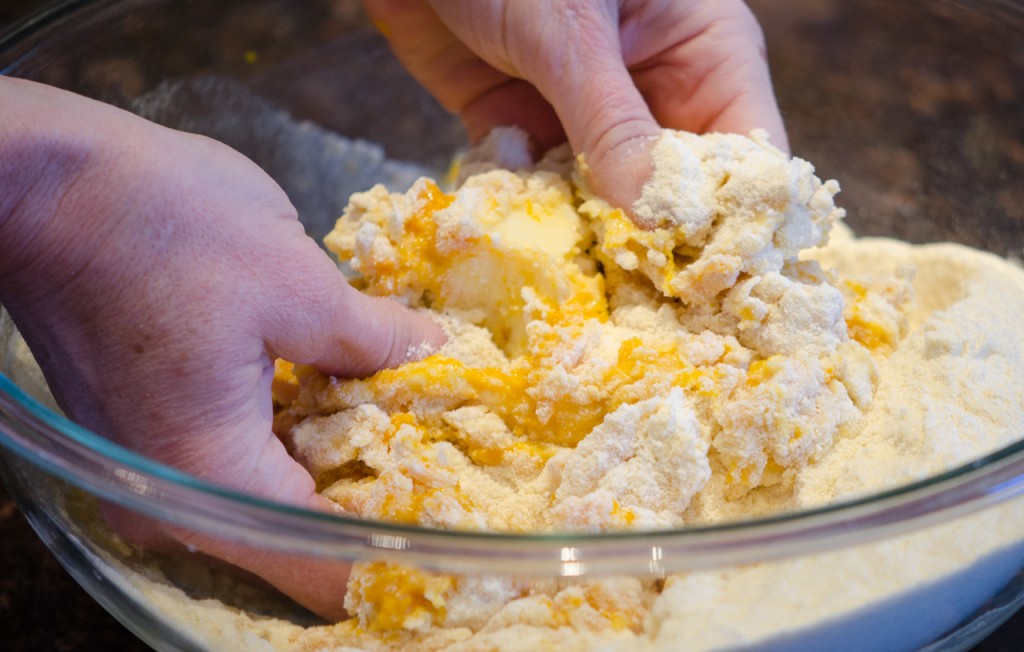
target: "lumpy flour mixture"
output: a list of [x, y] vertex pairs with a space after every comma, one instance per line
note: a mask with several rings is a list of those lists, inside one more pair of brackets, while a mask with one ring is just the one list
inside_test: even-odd
[[[1024, 274], [1012, 263], [956, 245], [913, 246], [890, 240], [853, 238], [833, 200], [839, 184], [817, 179], [809, 162], [786, 157], [756, 132], [751, 137], [665, 132], [654, 149], [655, 173], [633, 210], [645, 229], [588, 192], [576, 162], [561, 150], [532, 165], [518, 133], [500, 130], [462, 164], [462, 182], [453, 193], [424, 178], [402, 195], [378, 187], [355, 195], [326, 244], [357, 273], [360, 288], [431, 314], [449, 334], [445, 346], [363, 380], [337, 380], [279, 361], [275, 382], [276, 428], [291, 452], [315, 476], [319, 491], [349, 515], [442, 528], [514, 532], [680, 528], [808, 508], [920, 479], [1007, 445], [1024, 432]], [[979, 513], [975, 528], [950, 527], [816, 557], [656, 579], [612, 578], [571, 581], [441, 575], [381, 562], [356, 564], [344, 603], [353, 618], [341, 624], [305, 628], [209, 602], [189, 601], [169, 587], [143, 582], [149, 600], [187, 610], [194, 627], [219, 648], [466, 650], [712, 649], [753, 644], [858, 622], [851, 614], [912, 608], [900, 600], [966, 595], [955, 571], [1003, 550], [1014, 537], [1003, 512]], [[864, 626], [849, 625], [863, 648], [926, 643], [928, 615], [880, 638]], [[849, 584], [836, 591], [837, 568], [848, 574]]]

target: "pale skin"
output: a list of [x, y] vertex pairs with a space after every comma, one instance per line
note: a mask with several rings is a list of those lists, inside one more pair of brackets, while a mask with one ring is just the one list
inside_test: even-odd
[[[444, 336], [430, 320], [386, 300], [367, 298], [349, 287], [334, 265], [304, 233], [285, 194], [249, 160], [214, 141], [161, 128], [117, 109], [32, 82], [0, 78], [0, 187], [0, 298], [26, 337], [62, 407], [79, 422], [133, 449], [202, 478], [265, 497], [311, 509], [330, 509], [306, 471], [290, 458], [271, 430], [270, 384], [274, 357], [310, 364], [331, 375], [356, 378], [404, 361], [411, 346], [442, 344]], [[404, 64], [446, 107], [460, 115], [474, 140], [499, 124], [519, 124], [532, 135], [539, 151], [565, 139], [589, 161], [592, 185], [611, 202], [629, 209], [649, 171], [649, 142], [662, 126], [701, 132], [767, 129], [777, 146], [786, 147], [785, 134], [772, 92], [758, 26], [741, 1], [724, 1], [366, 0], [364, 4]], [[235, 545], [110, 509], [107, 516], [122, 535], [153, 547], [191, 546], [253, 572], [326, 619], [340, 619], [348, 569], [344, 564], [302, 561]]]

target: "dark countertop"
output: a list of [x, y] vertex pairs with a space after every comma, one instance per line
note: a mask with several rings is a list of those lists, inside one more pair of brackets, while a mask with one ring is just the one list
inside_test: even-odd
[[3, 648], [12, 652], [46, 651], [61, 652], [75, 652], [93, 650], [145, 651], [150, 649], [119, 623], [86, 593], [61, 566], [35, 534], [6, 491], [0, 484], [0, 540], [4, 553], [0, 558], [0, 640]]
[[[839, 177], [852, 224], [860, 233], [891, 232], [916, 242], [933, 239], [931, 230], [956, 233], [964, 242], [1014, 256], [1021, 254], [1024, 213], [1024, 141], [1020, 116], [1024, 114], [1024, 45], [1021, 24], [973, 16], [962, 10], [965, 3], [935, 2], [933, 11], [945, 14], [947, 27], [924, 31], [905, 27], [924, 5], [921, 1], [869, 0], [855, 4], [833, 0], [792, 0], [786, 3], [758, 0], [750, 2], [765, 26], [780, 102], [790, 127], [793, 151], [815, 163], [822, 177]], [[95, 603], [60, 566], [36, 537], [5, 491], [0, 488], [0, 541], [6, 554], [0, 556], [0, 640], [5, 650], [141, 650], [148, 649]], [[1008, 652], [1024, 649], [1024, 612], [1011, 619], [991, 637], [974, 649], [978, 652]], [[842, 148], [823, 136], [837, 120], [857, 121], [864, 126], [858, 142]], [[5, 25], [44, 3], [39, 0], [0, 0], [0, 25]], [[902, 227], [900, 217], [924, 212], [933, 218], [923, 226]], [[829, 82], [816, 79], [823, 56], [837, 72]], [[954, 147], [937, 152], [932, 145], [935, 133], [949, 135]], [[907, 57], [893, 60], [891, 42], [903, 41]], [[897, 99], [885, 92], [893, 84], [902, 84], [908, 92]], [[960, 188], [957, 183], [965, 174], [984, 186]], [[802, 36], [782, 42], [772, 37], [783, 29]], [[914, 66], [918, 56], [935, 63], [926, 70]], [[995, 7], [999, 2], [977, 1], [976, 6]], [[851, 11], [852, 4], [869, 10]]]

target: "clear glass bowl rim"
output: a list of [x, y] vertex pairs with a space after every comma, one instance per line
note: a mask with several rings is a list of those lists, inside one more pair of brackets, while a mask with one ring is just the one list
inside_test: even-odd
[[[316, 512], [247, 495], [207, 482], [134, 453], [74, 423], [34, 400], [6, 376], [0, 373], [0, 445], [22, 459], [102, 499], [167, 522], [263, 547], [294, 553], [350, 560], [389, 559], [450, 572], [493, 572], [567, 576], [617, 574], [659, 575], [804, 555], [903, 534], [954, 518], [1024, 494], [1024, 441], [925, 480], [829, 506], [744, 521], [671, 530], [600, 533], [583, 532], [534, 534], [446, 531], [345, 517], [335, 514]], [[54, 3], [0, 34], [0, 60], [56, 25], [87, 11], [116, 4], [118, 0], [68, 0]], [[33, 47], [20, 53], [17, 62], [31, 56]], [[17, 65], [10, 61], [0, 74], [7, 74]], [[10, 318], [0, 309], [0, 321]]]
[[750, 520], [672, 530], [525, 534], [439, 530], [312, 511], [244, 494], [200, 479], [137, 454], [69, 420], [39, 403], [0, 373], [0, 445], [27, 462], [101, 498], [137, 512], [175, 524], [263, 547], [299, 554], [354, 560], [390, 559], [442, 570], [464, 572], [511, 572], [543, 575], [654, 574], [721, 567], [808, 554], [893, 536], [965, 515], [1024, 493], [1024, 441], [928, 479], [834, 505]]

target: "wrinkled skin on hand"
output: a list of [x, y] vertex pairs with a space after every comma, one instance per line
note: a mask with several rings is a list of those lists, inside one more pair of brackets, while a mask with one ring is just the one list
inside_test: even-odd
[[661, 127], [704, 133], [710, 131], [746, 133], [755, 128], [766, 128], [776, 147], [789, 148], [766, 64], [763, 36], [754, 17], [740, 0], [363, 0], [368, 12], [408, 70], [450, 110], [460, 114], [472, 138], [480, 138], [496, 125], [516, 124], [530, 133], [541, 150], [568, 139], [575, 153], [583, 154], [590, 168], [590, 185], [611, 203], [629, 210], [650, 174], [650, 148]]
[[[7, 155], [0, 157], [0, 180], [9, 192], [0, 203], [0, 296], [39, 361], [62, 408], [77, 421], [131, 449], [212, 482], [271, 499], [313, 509], [330, 509], [309, 474], [289, 456], [271, 430], [272, 409], [270, 389], [273, 357], [280, 356], [341, 376], [362, 376], [403, 361], [411, 345], [444, 341], [434, 323], [383, 299], [371, 299], [350, 288], [331, 260], [306, 236], [286, 195], [254, 163], [215, 141], [158, 127], [114, 108], [29, 82], [0, 79], [0, 102], [8, 125], [0, 131]], [[221, 541], [202, 534], [147, 521], [123, 510], [107, 509], [112, 524], [126, 538], [155, 547], [192, 546], [259, 575], [302, 604], [327, 618], [340, 619], [348, 572], [347, 565], [291, 558]]]

